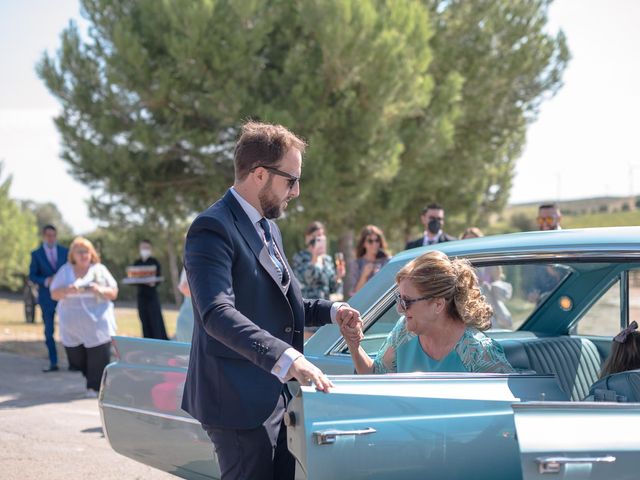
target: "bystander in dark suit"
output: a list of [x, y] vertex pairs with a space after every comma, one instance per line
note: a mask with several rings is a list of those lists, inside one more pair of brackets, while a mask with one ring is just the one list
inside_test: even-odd
[[354, 324], [360, 320], [358, 312], [343, 304], [320, 300], [304, 300], [286, 258], [279, 229], [272, 219], [279, 217], [290, 201], [299, 195], [299, 180], [304, 142], [281, 126], [250, 122], [244, 125], [234, 153], [235, 184], [224, 196], [195, 219], [188, 232], [185, 248], [185, 266], [194, 306], [194, 331], [182, 407], [201, 423], [214, 444], [223, 479], [294, 479], [295, 461], [286, 446], [286, 430], [282, 421], [287, 400], [284, 382], [293, 378], [306, 385], [314, 384], [318, 390], [328, 391], [332, 385], [328, 378], [302, 355], [304, 325], [316, 326], [332, 322]]
[[30, 280], [38, 285], [38, 302], [41, 308], [44, 326], [45, 343], [48, 351], [49, 365], [43, 372], [50, 372], [59, 370], [56, 346], [54, 338], [55, 324], [55, 313], [57, 302], [51, 298], [49, 287], [53, 277], [60, 267], [67, 262], [68, 250], [57, 244], [57, 229], [52, 225], [45, 225], [42, 230], [42, 243], [39, 248], [31, 252], [31, 259], [29, 275]]
[[433, 203], [426, 206], [423, 210], [420, 218], [425, 229], [422, 237], [416, 239], [408, 242], [405, 247], [406, 250], [419, 247], [457, 240], [457, 238], [447, 234], [442, 230], [445, 222], [445, 216], [444, 209], [438, 203]]

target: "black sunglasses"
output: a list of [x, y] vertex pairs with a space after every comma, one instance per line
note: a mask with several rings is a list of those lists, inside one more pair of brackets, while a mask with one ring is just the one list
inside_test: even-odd
[[366, 243], [371, 244], [377, 243], [381, 243], [379, 238], [366, 238]]
[[412, 299], [401, 296], [399, 292], [396, 292], [394, 295], [396, 302], [397, 307], [400, 312], [406, 312], [411, 306], [413, 304], [419, 301], [432, 299], [433, 297], [426, 296], [418, 298]]
[[263, 168], [274, 174], [288, 179], [287, 185], [290, 190], [294, 188], [295, 184], [300, 181], [300, 177], [295, 176], [286, 172], [280, 170], [274, 167], [263, 165], [256, 165], [252, 170], [259, 168]]

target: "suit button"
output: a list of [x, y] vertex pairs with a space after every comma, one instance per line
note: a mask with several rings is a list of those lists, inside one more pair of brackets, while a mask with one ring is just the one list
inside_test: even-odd
[[285, 333], [291, 333], [293, 329], [291, 329], [293, 328], [289, 326], [284, 329]]

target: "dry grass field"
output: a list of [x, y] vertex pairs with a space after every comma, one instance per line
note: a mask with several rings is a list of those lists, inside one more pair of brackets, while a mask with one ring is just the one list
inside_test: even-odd
[[[36, 323], [30, 324], [25, 322], [22, 302], [19, 297], [3, 296], [0, 300], [0, 350], [40, 358], [47, 360], [47, 354], [44, 342], [43, 326], [39, 308], [36, 314]], [[136, 308], [134, 304], [116, 304], [115, 314], [118, 327], [117, 335], [142, 337], [141, 327]], [[175, 334], [176, 321], [178, 310], [174, 307], [163, 307], [163, 314], [167, 331], [170, 338]], [[62, 345], [58, 343], [58, 353], [61, 359], [65, 358]], [[56, 324], [56, 342], [59, 339]]]

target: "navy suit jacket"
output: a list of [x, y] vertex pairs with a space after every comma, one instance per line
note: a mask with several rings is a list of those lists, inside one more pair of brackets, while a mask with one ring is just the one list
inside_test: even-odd
[[29, 275], [29, 279], [38, 285], [38, 301], [43, 311], [54, 311], [56, 306], [57, 302], [52, 299], [49, 288], [45, 286], [45, 282], [48, 277], [55, 275], [61, 266], [67, 262], [68, 256], [68, 249], [57, 244], [57, 264], [55, 270], [50, 264], [43, 246], [42, 245], [37, 249], [32, 251]]
[[[195, 219], [188, 232], [185, 247], [185, 264], [194, 310], [194, 327], [189, 364], [182, 403], [182, 408], [203, 424], [219, 428], [249, 429], [260, 426], [274, 410], [284, 384], [270, 372], [284, 351], [292, 346], [302, 353], [304, 326], [330, 323], [331, 302], [323, 300], [303, 300], [299, 286], [286, 259], [284, 259], [291, 278], [289, 284], [283, 287], [266, 248], [252, 223], [232, 193], [228, 191], [222, 198]], [[270, 222], [272, 235], [280, 251], [284, 252], [280, 232], [275, 222]]]
[[[423, 241], [424, 237], [422, 236], [418, 238], [410, 241], [406, 243], [405, 250], [421, 247], [423, 246]], [[459, 240], [458, 239], [443, 232], [439, 239], [437, 243], [441, 243], [450, 241]]]

